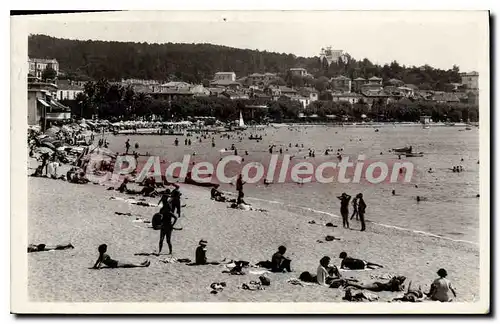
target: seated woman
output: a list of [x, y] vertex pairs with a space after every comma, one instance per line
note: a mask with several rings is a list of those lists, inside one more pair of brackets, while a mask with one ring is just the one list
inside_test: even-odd
[[33, 244], [29, 244], [27, 249], [28, 253], [34, 252], [49, 251], [54, 250], [58, 250], [73, 249], [74, 247], [70, 242], [69, 244], [64, 245], [48, 246], [44, 245], [46, 244], [36, 244], [38, 245]]
[[318, 266], [316, 279], [317, 283], [323, 286], [328, 286], [331, 288], [337, 288], [344, 285], [348, 283], [349, 279], [344, 279], [341, 275], [336, 266], [331, 267], [329, 266], [330, 258], [331, 257], [325, 256], [319, 261], [320, 265]]
[[106, 255], [107, 250], [107, 246], [106, 244], [102, 244], [98, 247], [99, 255], [99, 256], [96, 262], [92, 268], [93, 269], [100, 269], [101, 265], [102, 264], [103, 264], [110, 268], [128, 268], [143, 267], [147, 267], [150, 265], [150, 261], [146, 260], [140, 264], [126, 263], [111, 259], [111, 258], [107, 253]]
[[348, 257], [346, 252], [341, 252], [339, 256], [340, 259], [342, 259], [341, 265], [341, 269], [354, 270], [372, 269], [383, 268], [383, 266], [373, 263], [362, 260], [349, 257]]
[[272, 264], [271, 271], [281, 273], [286, 271], [291, 272], [292, 272], [290, 268], [291, 260], [285, 257], [284, 255], [286, 252], [286, 247], [284, 246], [279, 246], [278, 251], [274, 254], [273, 255], [271, 260]]
[[195, 262], [193, 263], [187, 264], [190, 265], [219, 265], [220, 263], [221, 262], [209, 261], [208, 261], [206, 253], [207, 253], [207, 241], [203, 239], [199, 241], [199, 245], [196, 249], [195, 254]]
[[430, 291], [426, 294], [431, 300], [445, 302], [449, 302], [453, 300], [453, 296], [455, 298], [457, 297], [456, 292], [450, 281], [446, 278], [447, 276], [447, 271], [444, 269], [439, 269], [437, 273], [439, 278], [435, 279], [431, 285]]

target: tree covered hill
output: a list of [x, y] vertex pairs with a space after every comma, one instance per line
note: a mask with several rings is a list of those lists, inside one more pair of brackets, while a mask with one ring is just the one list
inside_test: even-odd
[[288, 70], [293, 67], [303, 67], [316, 78], [337, 76], [341, 74], [352, 78], [377, 76], [387, 80], [394, 78], [410, 84], [414, 84], [423, 89], [444, 90], [447, 83], [460, 82], [459, 69], [456, 65], [450, 70], [435, 69], [426, 65], [422, 67], [410, 67], [402, 66], [395, 62], [381, 66], [374, 64], [367, 59], [357, 60], [351, 57], [345, 62], [339, 61], [329, 65], [318, 57], [305, 58], [289, 54], [234, 48], [209, 44], [176, 44], [172, 43], [158, 44], [108, 41], [60, 39], [44, 35], [30, 35], [28, 39], [28, 53], [30, 57], [45, 58], [56, 58], [60, 64], [60, 68], [69, 78], [118, 80], [130, 78], [164, 80], [176, 79], [194, 83], [199, 83], [213, 78], [214, 73], [221, 71], [234, 71], [239, 78], [255, 72], [263, 72], [279, 73], [284, 79]]
[[30, 57], [46, 58], [50, 57], [58, 60], [63, 71], [75, 74], [85, 75], [93, 79], [105, 78], [109, 80], [118, 80], [130, 78], [165, 80], [174, 77], [189, 82], [200, 82], [205, 79], [210, 80], [217, 71], [234, 71], [238, 77], [245, 76], [254, 72], [268, 72], [275, 73], [284, 72], [293, 67], [299, 66], [304, 67], [313, 71], [320, 66], [318, 58], [303, 58], [288, 54], [283, 54], [233, 48], [209, 44], [175, 44], [171, 43], [161, 44], [135, 43], [131, 42], [87, 41], [60, 39], [42, 35], [31, 35], [28, 40], [28, 53]]

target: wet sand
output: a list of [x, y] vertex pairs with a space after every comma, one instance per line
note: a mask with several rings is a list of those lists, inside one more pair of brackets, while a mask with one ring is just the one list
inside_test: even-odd
[[[227, 204], [211, 201], [208, 189], [182, 185], [184, 210], [179, 225], [183, 230], [173, 232], [174, 257], [194, 259], [194, 252], [200, 239], [208, 240], [208, 259], [227, 259], [245, 260], [255, 263], [262, 260], [269, 260], [279, 245], [288, 247], [287, 256], [292, 259], [292, 274], [266, 274], [271, 280], [271, 286], [262, 291], [248, 291], [240, 289], [242, 283], [258, 279], [258, 275], [231, 276], [222, 272], [223, 266], [200, 266], [190, 267], [183, 264], [166, 264], [158, 261], [168, 256], [134, 256], [134, 253], [157, 251], [159, 232], [149, 228], [149, 224], [132, 221], [137, 216], [149, 219], [159, 208], [131, 205], [123, 201], [109, 200], [110, 197], [130, 197], [113, 191], [106, 191], [104, 186], [71, 184], [63, 181], [40, 178], [28, 178], [29, 194], [29, 243], [62, 244], [71, 242], [76, 249], [28, 254], [29, 276], [29, 296], [31, 301], [102, 302], [176, 301], [181, 302], [208, 301], [233, 302], [288, 302], [292, 301], [311, 302], [342, 301], [343, 290], [316, 286], [295, 286], [285, 282], [289, 278], [297, 278], [302, 271], [309, 271], [315, 274], [319, 259], [325, 255], [330, 256], [335, 264], [340, 265], [339, 252], [344, 251], [353, 256], [384, 265], [383, 269], [359, 272], [343, 272], [344, 276], [356, 278], [363, 282], [373, 281], [371, 275], [397, 274], [404, 275], [427, 291], [439, 268], [445, 268], [458, 293], [457, 301], [477, 301], [479, 293], [479, 250], [476, 245], [451, 241], [369, 223], [366, 232], [359, 232], [359, 222], [353, 221], [351, 230], [343, 229], [339, 218], [309, 212], [297, 211], [245, 197], [255, 207], [267, 209], [268, 213], [228, 209]], [[108, 254], [116, 260], [140, 262], [147, 258], [152, 262], [150, 268], [89, 270], [98, 257], [97, 246], [103, 243], [108, 244]], [[210, 283], [224, 280], [228, 286], [217, 295], [210, 294]], [[403, 293], [378, 293], [381, 301], [387, 301]], [[341, 237], [341, 241], [317, 243], [318, 239], [323, 240], [326, 235]], [[331, 222], [340, 227], [333, 228], [309, 224], [310, 219], [319, 224]], [[114, 214], [115, 212], [132, 213], [134, 217]], [[159, 199], [147, 199], [156, 204]]]

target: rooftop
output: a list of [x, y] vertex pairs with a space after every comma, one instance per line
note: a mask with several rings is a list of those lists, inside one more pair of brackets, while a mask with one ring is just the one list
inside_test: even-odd
[[341, 81], [347, 81], [351, 79], [345, 76], [341, 75], [340, 76], [332, 78], [332, 80]]
[[209, 83], [212, 85], [223, 85], [221, 86], [230, 85], [242, 85], [238, 82], [227, 80], [216, 80]]
[[76, 90], [83, 91], [84, 89], [84, 87], [74, 84], [58, 84], [58, 90]]
[[41, 63], [58, 63], [58, 61], [54, 58], [50, 59], [40, 58], [28, 58], [29, 63], [30, 62]]

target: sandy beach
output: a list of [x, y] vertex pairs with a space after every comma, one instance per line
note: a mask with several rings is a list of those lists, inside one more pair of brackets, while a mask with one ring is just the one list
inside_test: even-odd
[[[438, 238], [369, 223], [367, 232], [359, 232], [359, 222], [353, 221], [351, 230], [343, 229], [339, 217], [288, 208], [254, 199], [250, 195], [244, 198], [255, 207], [267, 209], [268, 213], [228, 209], [227, 204], [211, 201], [208, 189], [185, 185], [181, 187], [185, 206], [179, 225], [183, 230], [174, 231], [172, 240], [175, 258], [194, 258], [195, 249], [202, 238], [208, 241], [208, 258], [216, 260], [224, 258], [254, 262], [269, 260], [279, 245], [286, 245], [288, 257], [292, 259], [292, 273], [280, 274], [267, 274], [272, 284], [263, 291], [247, 291], [240, 288], [242, 284], [258, 279], [259, 275], [248, 273], [257, 269], [247, 269], [245, 276], [232, 276], [222, 273], [224, 266], [209, 265], [192, 267], [177, 263], [167, 264], [159, 261], [168, 256], [134, 256], [134, 253], [157, 251], [159, 232], [152, 229], [149, 224], [134, 221], [136, 217], [150, 219], [159, 208], [136, 206], [110, 197], [128, 197], [115, 191], [106, 191], [104, 186], [71, 184], [64, 181], [29, 177], [28, 181], [29, 213], [29, 243], [62, 244], [71, 242], [76, 249], [28, 254], [28, 292], [31, 301], [99, 302], [161, 302], [165, 301], [188, 302], [202, 301], [235, 302], [309, 302], [342, 301], [343, 291], [314, 285], [301, 287], [287, 283], [288, 278], [297, 278], [302, 271], [309, 271], [315, 274], [319, 259], [325, 255], [331, 256], [333, 264], [340, 265], [339, 252], [344, 251], [353, 256], [384, 265], [383, 269], [368, 271], [347, 271], [342, 274], [365, 282], [378, 280], [370, 277], [391, 274], [404, 275], [416, 285], [427, 291], [439, 268], [445, 268], [457, 291], [457, 301], [476, 302], [479, 297], [479, 249], [477, 245]], [[97, 247], [104, 242], [108, 245], [108, 254], [116, 260], [140, 262], [147, 258], [152, 262], [150, 268], [90, 270], [98, 256]], [[225, 281], [228, 287], [216, 295], [210, 294], [210, 283]], [[388, 301], [403, 294], [383, 292], [378, 294], [381, 301]], [[339, 237], [340, 241], [319, 243], [327, 234]], [[335, 228], [322, 226], [328, 221], [340, 226]], [[155, 205], [159, 199], [146, 198]], [[114, 212], [129, 213], [133, 216], [118, 215]], [[308, 224], [312, 219], [318, 224]]]

